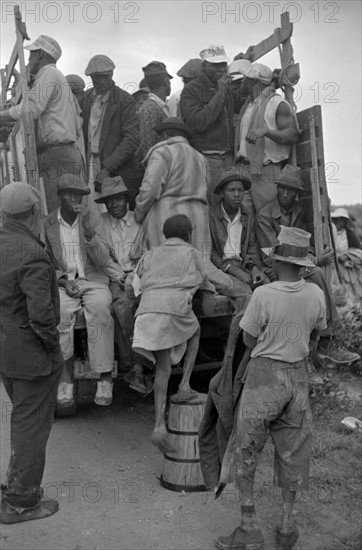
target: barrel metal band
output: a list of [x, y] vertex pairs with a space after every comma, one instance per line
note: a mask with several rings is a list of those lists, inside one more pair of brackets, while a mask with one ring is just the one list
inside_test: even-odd
[[191, 432], [187, 431], [171, 430], [173, 429], [168, 428], [168, 432], [172, 434], [178, 435], [193, 436], [198, 436], [198, 431]]
[[200, 459], [184, 459], [171, 457], [165, 454], [164, 453], [164, 458], [168, 460], [173, 462], [186, 463], [200, 463]]

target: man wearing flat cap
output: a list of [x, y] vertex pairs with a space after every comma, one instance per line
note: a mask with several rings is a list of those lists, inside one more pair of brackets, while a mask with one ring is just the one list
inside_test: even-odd
[[[276, 196], [272, 201], [259, 211], [256, 217], [257, 236], [262, 252], [262, 258], [266, 272], [270, 278], [273, 278], [271, 261], [268, 255], [269, 248], [276, 244], [281, 226], [306, 229], [306, 224], [301, 203], [298, 199], [303, 190], [303, 186], [300, 174], [300, 168], [290, 165], [286, 165], [278, 177], [274, 181]], [[328, 327], [321, 335], [318, 350], [319, 354], [339, 364], [347, 364], [359, 359], [359, 355], [346, 350], [333, 339], [333, 325], [340, 322], [333, 298], [322, 268], [333, 261], [333, 252], [331, 248], [325, 250], [318, 262], [314, 256], [312, 247], [309, 254], [314, 264], [301, 270], [301, 274], [308, 282], [315, 283], [323, 290], [326, 302], [327, 319]], [[322, 379], [314, 370], [311, 362], [309, 366], [311, 383], [323, 383]]]
[[[80, 174], [83, 169], [83, 162], [81, 152], [78, 148], [77, 141], [81, 130], [82, 122], [76, 107], [76, 102], [65, 77], [56, 67], [56, 62], [62, 56], [62, 51], [57, 41], [48, 36], [41, 35], [31, 44], [24, 47], [30, 51], [28, 68], [31, 74], [36, 75], [32, 89], [27, 91], [28, 108], [33, 117], [37, 122], [35, 136], [40, 174], [43, 178], [48, 213], [52, 212], [59, 204], [57, 193], [57, 182], [62, 174], [67, 173]], [[12, 107], [8, 110], [0, 112], [0, 125], [19, 119], [24, 108], [24, 101], [18, 105]]]
[[136, 104], [131, 95], [117, 86], [113, 80], [114, 62], [106, 55], [98, 54], [91, 58], [84, 73], [91, 78], [94, 87], [86, 91], [82, 114], [84, 121], [83, 128], [87, 159], [88, 179], [91, 189], [91, 195], [93, 199], [97, 198], [104, 177], [121, 175], [127, 187], [137, 192], [140, 182], [141, 176], [137, 173], [134, 155], [139, 143], [139, 125], [136, 113]]
[[82, 202], [84, 197], [90, 193], [89, 188], [82, 179], [71, 174], [64, 174], [58, 182], [58, 190], [61, 206], [47, 217], [44, 230], [47, 244], [55, 262], [60, 296], [60, 342], [65, 361], [65, 365], [59, 385], [57, 400], [59, 406], [70, 407], [74, 401], [73, 391], [74, 343], [74, 336], [73, 332], [76, 312], [83, 306], [87, 328], [89, 357], [91, 370], [99, 374], [95, 403], [104, 406], [111, 404], [113, 386], [111, 373], [114, 360], [114, 324], [110, 309], [112, 298], [109, 288], [109, 280], [104, 271], [105, 266], [112, 263], [107, 245], [101, 236], [99, 229], [99, 215], [92, 211]]
[[11, 421], [11, 455], [6, 482], [2, 487], [2, 496], [0, 522], [9, 524], [47, 517], [55, 513], [60, 506], [56, 500], [42, 500], [43, 491], [40, 487], [45, 465], [45, 451], [53, 420], [58, 383], [63, 363], [57, 327], [60, 317], [58, 287], [52, 261], [42, 242], [33, 234], [33, 225], [40, 206], [40, 193], [27, 183], [14, 182], [3, 187], [0, 193], [0, 201], [5, 220], [0, 230], [0, 261], [1, 275], [0, 298], [0, 367], [3, 384], [12, 404]]
[[166, 65], [159, 61], [152, 61], [146, 66], [142, 68], [147, 85], [150, 90], [149, 96], [139, 110], [140, 128], [140, 146], [138, 152], [139, 160], [143, 161], [151, 147], [152, 147], [162, 139], [160, 135], [155, 131], [155, 127], [169, 116], [169, 112], [166, 103], [166, 98], [170, 95], [171, 89], [171, 80], [173, 77], [167, 72]]
[[[201, 73], [202, 69], [202, 60], [198, 58], [188, 60], [177, 72], [177, 76], [181, 78], [185, 86]], [[172, 94], [167, 100], [167, 105], [170, 117], [181, 117], [180, 105], [180, 101], [182, 90], [178, 90], [178, 91]]]
[[297, 142], [298, 134], [295, 116], [288, 102], [280, 95], [276, 93], [272, 82], [273, 74], [271, 69], [265, 65], [257, 63], [253, 63], [245, 70], [241, 88], [242, 97], [246, 100], [242, 107], [236, 120], [235, 143], [234, 147], [236, 167], [240, 172], [248, 177], [252, 181], [251, 196], [255, 211], [259, 210], [275, 197], [276, 189], [273, 182], [280, 173], [291, 152], [291, 146]]

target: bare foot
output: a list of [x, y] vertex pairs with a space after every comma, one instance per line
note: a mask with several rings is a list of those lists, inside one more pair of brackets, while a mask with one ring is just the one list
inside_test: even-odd
[[163, 453], [172, 452], [176, 452], [176, 449], [170, 444], [169, 440], [169, 436], [166, 430], [158, 430], [154, 429], [152, 433], [151, 439], [153, 444]]
[[199, 396], [199, 393], [195, 390], [191, 389], [190, 386], [184, 386], [183, 388], [179, 387], [177, 394], [174, 395], [173, 398], [174, 401], [182, 402], [182, 401], [186, 402], [195, 399]]

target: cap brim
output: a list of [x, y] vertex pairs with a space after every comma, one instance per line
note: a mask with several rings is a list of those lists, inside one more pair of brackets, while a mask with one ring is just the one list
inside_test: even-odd
[[24, 46], [24, 49], [28, 50], [33, 51], [37, 50], [42, 49], [39, 45], [35, 45], [35, 43], [34, 43]]
[[90, 193], [90, 189], [81, 189], [70, 187], [62, 187], [58, 189], [57, 188], [57, 193], [61, 192], [62, 191], [73, 191], [77, 192], [82, 195], [89, 195]]
[[236, 75], [230, 74], [229, 76], [231, 77], [233, 81], [242, 79], [243, 77], [244, 79], [244, 75]]
[[210, 63], [229, 63], [231, 60], [226, 56], [217, 56], [215, 57], [209, 58], [205, 58], [204, 61], [206, 61]]
[[273, 182], [277, 185], [279, 185], [296, 190], [303, 191], [304, 189], [300, 184], [300, 186], [286, 182], [277, 180]]

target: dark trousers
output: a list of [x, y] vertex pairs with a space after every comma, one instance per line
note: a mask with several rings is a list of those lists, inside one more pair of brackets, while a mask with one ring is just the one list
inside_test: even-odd
[[46, 445], [49, 437], [54, 415], [57, 391], [63, 360], [61, 354], [55, 356], [53, 361], [59, 362], [59, 367], [53, 374], [28, 380], [10, 378], [2, 374], [4, 385], [13, 406], [11, 416], [11, 456], [7, 473], [7, 485], [2, 487], [3, 497], [9, 504], [19, 507], [30, 507], [36, 505], [41, 498], [42, 492], [40, 488], [45, 465]]

